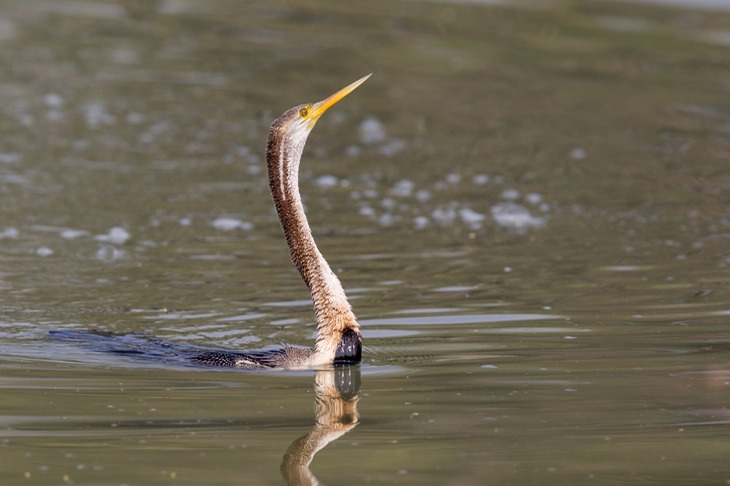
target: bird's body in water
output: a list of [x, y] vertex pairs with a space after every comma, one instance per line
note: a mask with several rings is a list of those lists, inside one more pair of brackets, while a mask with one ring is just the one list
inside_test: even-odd
[[355, 363], [360, 361], [362, 341], [360, 328], [340, 282], [317, 247], [311, 232], [303, 207], [299, 191], [299, 168], [302, 154], [307, 138], [320, 116], [329, 108], [350, 93], [367, 79], [368, 75], [319, 102], [296, 106], [288, 110], [273, 122], [268, 137], [266, 155], [269, 183], [276, 209], [290, 252], [291, 259], [311, 292], [318, 332], [314, 348], [286, 347], [270, 351], [244, 352], [213, 351], [194, 357], [195, 362], [208, 365], [247, 368], [269, 368], [302, 369], [322, 367], [340, 363]]
[[310, 291], [314, 307], [317, 330], [316, 342], [313, 348], [290, 346], [254, 351], [230, 351], [173, 344], [142, 335], [119, 335], [96, 331], [88, 332], [69, 330], [51, 331], [50, 335], [56, 338], [77, 342], [98, 351], [140, 358], [209, 366], [254, 369], [308, 369], [325, 368], [340, 364], [359, 363], [361, 359], [362, 339], [360, 328], [340, 282], [316, 246], [300, 198], [298, 179], [300, 161], [307, 138], [317, 121], [325, 111], [350, 93], [367, 79], [369, 74], [319, 102], [296, 106], [285, 112], [273, 122], [269, 132], [266, 153], [269, 183], [276, 209], [290, 252], [291, 259]]

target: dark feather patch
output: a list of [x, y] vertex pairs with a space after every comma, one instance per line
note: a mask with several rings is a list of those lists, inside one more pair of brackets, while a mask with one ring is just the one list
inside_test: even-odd
[[335, 364], [359, 363], [361, 360], [362, 345], [360, 336], [352, 329], [348, 328], [343, 333], [335, 355]]

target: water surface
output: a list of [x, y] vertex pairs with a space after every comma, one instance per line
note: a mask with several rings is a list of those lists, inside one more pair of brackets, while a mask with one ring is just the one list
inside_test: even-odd
[[[700, 10], [638, 2], [370, 2], [274, 4], [241, 1], [1, 1], [0, 32], [0, 290], [1, 484], [308, 484], [317, 479], [324, 484], [723, 484], [729, 480], [730, 341], [730, 170], [730, 15], [705, 2]], [[302, 168], [302, 194], [319, 246], [343, 280], [367, 339], [363, 365], [345, 372], [253, 373], [212, 370], [103, 353], [48, 337], [53, 330], [143, 334], [181, 345], [250, 350], [278, 343], [311, 344], [315, 331], [307, 292], [290, 263], [268, 192], [262, 151], [270, 122], [292, 105], [321, 98], [371, 71], [374, 77], [322, 118], [309, 140]]]

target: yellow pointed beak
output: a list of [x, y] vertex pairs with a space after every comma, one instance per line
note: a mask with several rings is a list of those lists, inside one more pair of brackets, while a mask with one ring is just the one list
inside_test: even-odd
[[322, 114], [331, 107], [353, 91], [368, 79], [372, 74], [372, 73], [365, 76], [345, 87], [321, 101], [313, 104], [312, 105], [309, 111], [309, 115], [307, 118], [309, 122], [309, 128], [311, 129]]

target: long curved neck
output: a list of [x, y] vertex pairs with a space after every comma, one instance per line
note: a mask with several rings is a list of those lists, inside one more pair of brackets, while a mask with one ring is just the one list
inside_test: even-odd
[[359, 335], [359, 327], [340, 282], [317, 247], [311, 232], [303, 207], [299, 191], [299, 165], [306, 138], [306, 134], [300, 139], [288, 139], [273, 126], [269, 135], [266, 156], [270, 187], [280, 221], [289, 247], [291, 259], [311, 292], [318, 329], [315, 353], [334, 354], [343, 332], [346, 328], [355, 329]]

